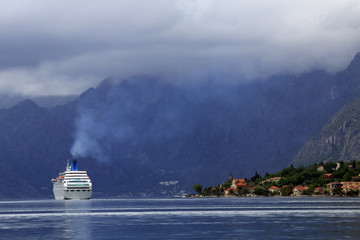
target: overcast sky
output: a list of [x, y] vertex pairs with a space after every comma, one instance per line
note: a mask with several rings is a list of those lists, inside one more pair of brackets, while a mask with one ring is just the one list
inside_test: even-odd
[[0, 93], [13, 93], [29, 95], [57, 95], [78, 94], [90, 87], [96, 86], [106, 76], [116, 76], [123, 78], [133, 75], [145, 74], [160, 75], [175, 81], [183, 80], [194, 81], [210, 76], [215, 76], [222, 81], [242, 81], [246, 79], [262, 78], [279, 73], [300, 73], [314, 69], [321, 69], [330, 72], [335, 72], [343, 69], [360, 49], [360, 0], [320, 0], [314, 1], [298, 0], [220, 0], [74, 0], [0, 0]]

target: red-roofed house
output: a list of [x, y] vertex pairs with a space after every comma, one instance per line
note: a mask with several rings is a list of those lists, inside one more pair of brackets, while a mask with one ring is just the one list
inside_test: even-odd
[[275, 186], [273, 186], [269, 188], [269, 191], [274, 193], [275, 192], [279, 192], [280, 190], [281, 189]]
[[308, 188], [300, 185], [295, 187], [294, 187], [293, 191], [293, 195], [296, 196], [300, 196], [304, 195], [304, 193], [307, 189]]
[[346, 193], [350, 191], [355, 191], [359, 189], [357, 188], [359, 187], [355, 186], [344, 185], [340, 188]]
[[271, 180], [269, 181], [273, 182], [277, 182], [282, 178], [280, 177], [274, 177], [269, 179]]
[[340, 183], [344, 186], [354, 186], [359, 187], [360, 186], [360, 182], [342, 182]]
[[346, 193], [349, 191], [353, 190], [354, 191], [359, 190], [360, 186], [360, 182], [341, 182], [342, 186], [341, 187], [344, 191]]
[[239, 188], [245, 188], [243, 189], [247, 188], [247, 186], [245, 180], [246, 179], [233, 179], [231, 187], [232, 188], [238, 189]]
[[326, 174], [325, 174], [321, 177], [324, 179], [333, 179], [334, 177], [334, 175], [330, 173]]
[[225, 189], [224, 193], [226, 194], [224, 195], [227, 195], [235, 193], [237, 190], [238, 189], [232, 188], [227, 188], [229, 189]]

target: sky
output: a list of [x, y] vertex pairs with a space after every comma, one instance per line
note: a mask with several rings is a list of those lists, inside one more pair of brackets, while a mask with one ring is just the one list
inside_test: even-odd
[[79, 94], [89, 88], [95, 86], [104, 78], [114, 76], [123, 79], [135, 75], [155, 75], [171, 81], [195, 82], [212, 77], [220, 81], [239, 82], [265, 78], [277, 74], [299, 74], [316, 69], [334, 73], [345, 68], [360, 49], [360, 2], [356, 0], [247, 0], [109, 0], [105, 1], [95, 0], [15, 0], [0, 0], [0, 93], [36, 96]]

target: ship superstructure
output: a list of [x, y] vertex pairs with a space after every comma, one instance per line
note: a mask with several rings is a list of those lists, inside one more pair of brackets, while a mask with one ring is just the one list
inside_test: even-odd
[[72, 159], [71, 166], [68, 161], [68, 163], [65, 171], [59, 173], [59, 177], [52, 179], [53, 187], [53, 192], [56, 200], [61, 200], [84, 199], [90, 199], [92, 194], [92, 183], [86, 171], [79, 171], [78, 168], [76, 159]]

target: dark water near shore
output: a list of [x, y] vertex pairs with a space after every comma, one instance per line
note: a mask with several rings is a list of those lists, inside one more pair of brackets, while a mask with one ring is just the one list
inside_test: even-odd
[[213, 198], [201, 199], [188, 198], [182, 199], [97, 199], [86, 201], [66, 201], [44, 200], [18, 201], [0, 201], [0, 239], [360, 239], [360, 198]]

